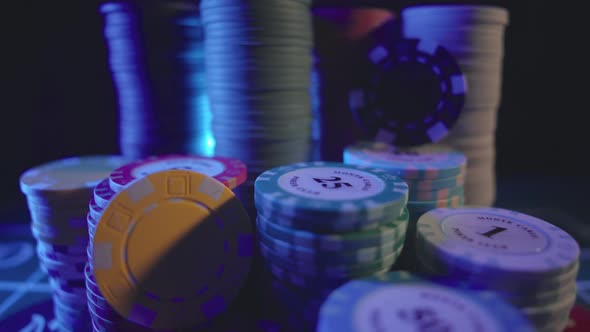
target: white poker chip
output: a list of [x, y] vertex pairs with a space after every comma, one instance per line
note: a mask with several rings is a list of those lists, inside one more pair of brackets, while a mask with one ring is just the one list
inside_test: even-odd
[[549, 278], [561, 275], [578, 262], [580, 251], [579, 245], [571, 235], [551, 223], [528, 215], [504, 209], [494, 208], [438, 208], [430, 211], [422, 215], [417, 222], [417, 233], [427, 247], [446, 265], [455, 266], [474, 273], [486, 273], [490, 278], [509, 275], [515, 278]]

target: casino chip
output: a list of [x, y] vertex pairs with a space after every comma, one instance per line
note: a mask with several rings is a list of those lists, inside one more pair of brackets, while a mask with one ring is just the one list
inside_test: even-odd
[[363, 224], [371, 220], [382, 219], [391, 216], [399, 216], [407, 202], [408, 189], [406, 184], [399, 178], [376, 168], [348, 165], [337, 163], [312, 162], [308, 163], [300, 163], [278, 167], [262, 173], [255, 181], [255, 203], [260, 210], [276, 211], [283, 216], [306, 219], [313, 219], [309, 226], [313, 230], [322, 231], [329, 228], [340, 231], [352, 231], [363, 229]]
[[[417, 219], [424, 213], [430, 210], [442, 207], [458, 207], [464, 205], [464, 182], [467, 165], [467, 157], [461, 152], [444, 146], [428, 145], [409, 147], [395, 147], [387, 143], [379, 142], [361, 141], [346, 147], [343, 152], [344, 163], [359, 166], [380, 168], [391, 174], [399, 176], [408, 185], [408, 198], [407, 207], [409, 211], [410, 217], [407, 233], [407, 238], [414, 239]], [[414, 241], [408, 241], [400, 258], [397, 262], [395, 269], [415, 271], [416, 265]]]
[[321, 306], [317, 332], [390, 331], [499, 331], [535, 331], [534, 328], [518, 310], [491, 292], [483, 293], [449, 286], [438, 280], [423, 276], [414, 275], [403, 271], [398, 271], [371, 278], [351, 281], [333, 291]]
[[465, 287], [494, 291], [519, 308], [538, 330], [552, 330], [558, 325], [558, 330], [562, 330], [576, 299], [576, 279], [579, 268], [580, 249], [576, 241], [566, 232], [546, 221], [514, 211], [496, 208], [476, 207], [465, 207], [461, 208], [442, 208], [431, 210], [420, 217], [417, 224], [416, 239], [416, 254], [424, 271], [449, 277], [461, 281]]
[[293, 246], [311, 249], [318, 252], [334, 252], [356, 250], [362, 250], [366, 248], [381, 246], [385, 243], [398, 242], [404, 239], [409, 219], [409, 213], [406, 207], [400, 216], [389, 222], [384, 223], [375, 229], [358, 232], [332, 233], [328, 234], [316, 233], [309, 231], [295, 229], [283, 226], [278, 222], [272, 222], [263, 215], [259, 214], [257, 220], [258, 230], [275, 239], [287, 243]]
[[366, 68], [360, 71], [362, 75], [357, 82], [359, 86], [352, 89], [349, 94], [349, 102], [351, 110], [359, 123], [371, 139], [399, 146], [412, 146], [439, 141], [445, 137], [458, 119], [461, 113], [467, 88], [466, 80], [454, 58], [444, 46], [420, 39], [397, 39], [370, 41], [362, 61]]
[[41, 269], [47, 273], [49, 282], [52, 288], [54, 313], [58, 324], [64, 331], [90, 330], [89, 315], [86, 305], [83, 267], [86, 261], [85, 251], [89, 240], [86, 218], [88, 202], [92, 196], [94, 186], [113, 170], [129, 160], [120, 156], [100, 155], [92, 155], [55, 160], [32, 168], [24, 172], [20, 178], [20, 190], [26, 195], [31, 222], [31, 232], [36, 241], [36, 250]]
[[[235, 299], [249, 272], [253, 250], [253, 237], [251, 225], [247, 215], [239, 201], [229, 189], [213, 178], [197, 172], [185, 170], [166, 170], [149, 174], [134, 181], [114, 196], [102, 212], [101, 218], [97, 223], [91, 250], [93, 272], [100, 293], [119, 315], [136, 324], [155, 329], [189, 328], [205, 323], [224, 312]], [[188, 256], [192, 264], [185, 264]]]
[[406, 180], [415, 179], [421, 180], [446, 178], [456, 176], [464, 172], [466, 167], [467, 160], [465, 154], [442, 147], [423, 147], [401, 148], [380, 142], [376, 142], [362, 141], [345, 148], [343, 154], [344, 161], [353, 164], [370, 166], [383, 168], [397, 175]]
[[247, 175], [247, 169], [245, 164], [241, 161], [236, 159], [219, 157], [209, 157], [182, 155], [163, 155], [161, 156], [154, 156], [136, 161], [125, 165], [117, 169], [110, 174], [109, 179], [110, 188], [116, 192], [123, 190], [128, 184], [141, 177], [154, 172], [170, 169], [179, 169], [192, 170], [212, 177], [219, 181], [232, 190], [245, 182]]

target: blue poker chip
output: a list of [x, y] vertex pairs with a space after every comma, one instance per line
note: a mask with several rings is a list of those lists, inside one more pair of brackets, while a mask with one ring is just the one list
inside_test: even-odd
[[518, 310], [491, 292], [476, 292], [448, 286], [424, 276], [419, 276], [403, 271], [396, 271], [372, 278], [351, 281], [333, 291], [322, 305], [319, 315], [317, 332], [348, 332], [381, 330], [386, 331], [413, 331], [426, 329], [440, 331], [499, 331], [517, 331], [522, 332], [535, 331], [534, 327]]
[[433, 145], [407, 148], [399, 148], [386, 143], [380, 142], [362, 141], [345, 147], [343, 154], [343, 159], [345, 163], [382, 168], [404, 179], [413, 179], [417, 180], [428, 179], [436, 179], [452, 177], [466, 172], [467, 157], [464, 153], [447, 148]]
[[365, 64], [364, 70], [360, 70], [359, 85], [352, 88], [349, 94], [349, 105], [357, 121], [371, 139], [399, 146], [413, 146], [439, 141], [446, 136], [457, 120], [462, 110], [467, 89], [466, 80], [453, 56], [442, 46], [426, 40], [404, 38], [372, 41], [366, 48], [366, 53], [361, 61]]
[[398, 216], [407, 202], [408, 190], [406, 183], [398, 177], [379, 169], [332, 162], [310, 162], [292, 164], [271, 169], [258, 176], [255, 182], [255, 204], [259, 207], [280, 211], [282, 215], [295, 217], [300, 216], [313, 217], [313, 222], [320, 224], [331, 224], [335, 228], [353, 230], [357, 229], [365, 221], [378, 216]]

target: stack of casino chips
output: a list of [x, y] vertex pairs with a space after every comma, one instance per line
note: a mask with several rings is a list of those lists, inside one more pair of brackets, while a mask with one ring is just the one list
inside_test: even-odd
[[119, 133], [119, 146], [123, 155], [134, 159], [143, 158], [155, 154], [184, 153], [204, 155], [213, 155], [213, 139], [210, 132], [211, 115], [206, 90], [204, 63], [203, 29], [197, 2], [188, 0], [140, 1], [102, 0], [99, 10], [103, 20], [104, 40], [108, 53], [107, 60], [111, 73], [118, 101]]
[[312, 115], [309, 89], [313, 40], [310, 10], [310, 0], [201, 0], [200, 11], [204, 29], [205, 61], [207, 88], [212, 117], [211, 129], [215, 140], [215, 155], [241, 159], [249, 168], [249, 181], [239, 188], [237, 194], [254, 218], [253, 193], [254, 179], [264, 171], [276, 166], [309, 160]]
[[[242, 184], [247, 176], [246, 166], [239, 160], [228, 158], [181, 155], [161, 155], [133, 161], [114, 170], [95, 187], [92, 199], [86, 203], [89, 209], [87, 217], [89, 240], [87, 250], [88, 265], [85, 270], [86, 292], [91, 320], [95, 331], [144, 331], [205, 326], [224, 311], [234, 299], [249, 271], [253, 240], [250, 221], [238, 200], [230, 190]], [[189, 293], [198, 294], [184, 301], [192, 310], [171, 304], [171, 291], [179, 299]], [[126, 273], [131, 273], [125, 294], [115, 294], [121, 289], [114, 289], [119, 279], [125, 280]], [[143, 286], [142, 281], [157, 299], [150, 301], [137, 289]], [[169, 277], [146, 275], [147, 265]], [[186, 258], [193, 262], [189, 266], [199, 266], [197, 271], [187, 268]], [[226, 270], [220, 269], [219, 265], [233, 264]], [[214, 226], [212, 216], [217, 216], [219, 224]], [[178, 311], [175, 316], [166, 306]], [[189, 203], [183, 205], [181, 200], [189, 198]], [[123, 278], [112, 277], [120, 272]], [[222, 281], [210, 279], [217, 275]], [[208, 244], [213, 252], [207, 251]]]
[[90, 329], [84, 289], [84, 266], [86, 262], [85, 250], [88, 240], [86, 221], [87, 203], [91, 196], [94, 185], [113, 170], [126, 162], [121, 156], [96, 156], [75, 157], [57, 160], [32, 168], [23, 173], [20, 178], [20, 190], [26, 195], [31, 221], [31, 231], [37, 242], [37, 252], [41, 268], [47, 272], [49, 281], [53, 291], [54, 314], [62, 331], [78, 331]]
[[462, 206], [464, 202], [464, 191], [463, 187], [466, 170], [466, 156], [462, 153], [448, 148], [437, 146], [422, 146], [406, 148], [397, 148], [382, 142], [374, 142], [362, 141], [344, 148], [343, 161], [348, 164], [379, 168], [398, 176], [405, 181], [409, 189], [409, 197], [407, 206], [410, 214], [410, 222], [407, 237], [412, 240], [406, 242], [403, 255], [397, 267], [410, 270], [415, 270], [414, 239], [417, 219], [424, 213], [435, 208], [446, 207], [455, 207]]
[[466, 204], [491, 206], [495, 200], [496, 188], [495, 159], [496, 155], [495, 146], [498, 111], [501, 101], [504, 48], [504, 33], [509, 20], [509, 14], [506, 8], [488, 5], [466, 4], [422, 4], [408, 6], [401, 11], [401, 18], [403, 34], [405, 38], [417, 38], [437, 43], [445, 47], [457, 62], [467, 81], [468, 90], [461, 114], [446, 136], [437, 143], [452, 147], [466, 154], [469, 160], [468, 172], [465, 185]]
[[350, 281], [332, 292], [321, 307], [317, 332], [395, 331], [450, 331], [477, 332], [481, 331], [500, 332], [510, 331], [519, 332], [532, 332], [536, 329], [517, 309], [495, 294], [488, 292], [479, 292], [458, 286], [445, 280], [403, 271], [396, 271], [376, 277]]
[[331, 162], [308, 162], [287, 165], [271, 169], [261, 174], [255, 181], [255, 203], [257, 210], [257, 233], [260, 252], [273, 279], [272, 286], [279, 300], [292, 314], [295, 310], [306, 327], [313, 329], [319, 306], [329, 291], [351, 279], [369, 276], [388, 271], [398, 258], [404, 245], [409, 216], [406, 206], [408, 194], [407, 185], [399, 178], [384, 171], [369, 167], [355, 166]]
[[579, 268], [580, 248], [572, 236], [549, 222], [519, 212], [497, 208], [481, 207], [464, 207], [455, 209], [449, 208], [435, 209], [421, 216], [417, 226], [417, 256], [424, 272], [442, 275], [462, 286], [477, 290], [492, 291], [521, 310], [538, 331], [556, 332], [563, 331], [567, 324], [570, 312], [576, 301], [576, 281]]

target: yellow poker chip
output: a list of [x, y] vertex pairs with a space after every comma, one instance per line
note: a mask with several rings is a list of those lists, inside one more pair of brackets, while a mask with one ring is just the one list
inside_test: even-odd
[[193, 327], [212, 319], [225, 311], [237, 296], [249, 273], [253, 251], [254, 235], [248, 215], [232, 191], [213, 178], [197, 172], [182, 170], [167, 170], [148, 175], [134, 182], [116, 195], [106, 207], [96, 229], [93, 254], [95, 277], [100, 290], [111, 306], [124, 317], [143, 326], [155, 329], [173, 329]]

